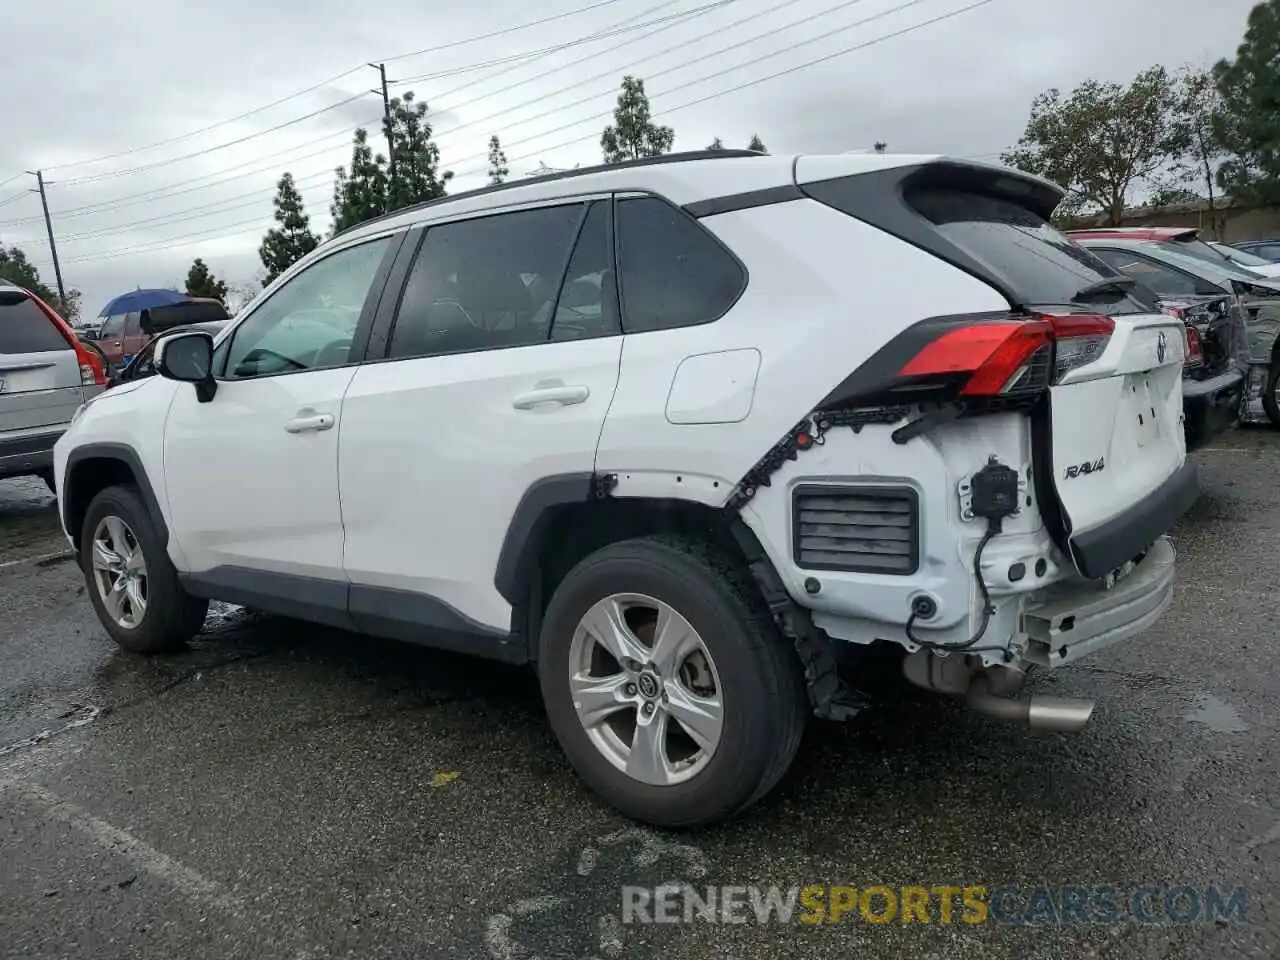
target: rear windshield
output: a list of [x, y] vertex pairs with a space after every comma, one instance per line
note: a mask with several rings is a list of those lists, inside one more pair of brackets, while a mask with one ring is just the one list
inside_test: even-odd
[[[968, 192], [931, 188], [914, 190], [906, 198], [913, 208], [936, 226], [939, 233], [1003, 281], [1028, 305], [1068, 305], [1083, 287], [1120, 275], [1110, 265], [1071, 241], [1039, 216], [1016, 203]], [[1114, 314], [1149, 312], [1158, 307], [1146, 300], [1147, 294], [1139, 288], [1126, 294], [1118, 291], [1113, 299], [1095, 295], [1085, 305]]]
[[25, 298], [15, 302], [11, 300], [0, 300], [0, 354], [19, 354], [70, 350], [70, 346], [61, 332], [34, 301]]

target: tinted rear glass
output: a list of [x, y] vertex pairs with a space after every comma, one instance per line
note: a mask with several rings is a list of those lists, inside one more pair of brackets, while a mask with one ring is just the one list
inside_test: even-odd
[[[1075, 295], [1084, 287], [1118, 275], [1116, 271], [1093, 254], [1075, 244], [1039, 216], [1016, 203], [971, 193], [937, 189], [913, 190], [907, 199], [913, 208], [936, 226], [939, 233], [1006, 283], [1027, 304], [1042, 305], [1071, 304]], [[1143, 302], [1140, 290], [1128, 295], [1119, 294], [1112, 300], [1095, 297], [1083, 305], [1115, 313], [1149, 312], [1157, 305]]]
[[15, 303], [0, 301], [0, 354], [17, 354], [71, 350], [70, 346], [60, 331], [31, 299], [24, 299]]

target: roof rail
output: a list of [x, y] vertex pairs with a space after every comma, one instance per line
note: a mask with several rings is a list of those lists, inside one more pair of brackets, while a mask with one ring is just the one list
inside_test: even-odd
[[410, 205], [355, 224], [335, 234], [332, 240], [358, 229], [404, 214], [462, 199], [471, 198], [535, 183], [543, 183], [613, 170], [698, 160], [768, 156], [758, 150], [722, 149], [679, 152], [554, 172], [486, 186]]

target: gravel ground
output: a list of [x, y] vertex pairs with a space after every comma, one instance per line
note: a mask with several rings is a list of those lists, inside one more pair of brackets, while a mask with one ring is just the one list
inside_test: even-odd
[[[726, 827], [676, 835], [636, 828], [598, 803], [573, 777], [550, 735], [529, 673], [219, 607], [201, 639], [179, 654], [146, 660], [117, 652], [98, 626], [58, 531], [51, 499], [39, 481], [0, 481], [0, 957], [125, 958], [492, 958], [1037, 957], [1193, 958], [1280, 956], [1280, 769], [1274, 627], [1279, 609], [1280, 435], [1249, 428], [1198, 454], [1205, 494], [1176, 532], [1180, 580], [1174, 609], [1143, 639], [1036, 681], [1038, 691], [1097, 698], [1096, 718], [1080, 735], [1031, 734], [926, 697], [895, 700], [844, 725], [814, 725], [793, 770], [773, 797]], [[1012, 886], [1247, 887], [1245, 923], [1066, 923], [1042, 913], [1032, 925], [951, 921], [867, 923], [855, 909], [838, 924], [620, 924], [623, 885], [651, 887], [670, 881], [695, 885]]]

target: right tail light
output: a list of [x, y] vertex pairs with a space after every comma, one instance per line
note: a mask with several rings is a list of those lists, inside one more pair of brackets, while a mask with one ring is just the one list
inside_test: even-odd
[[1183, 366], [1188, 369], [1192, 369], [1202, 366], [1204, 361], [1203, 346], [1199, 331], [1189, 323], [1185, 326], [1186, 336], [1186, 358]]

